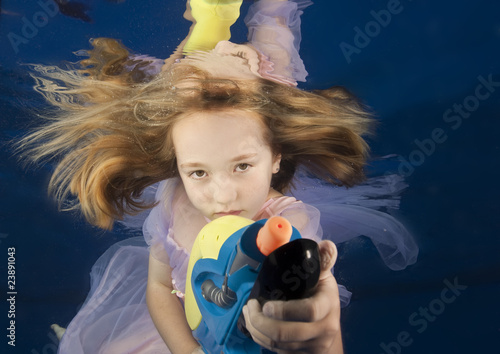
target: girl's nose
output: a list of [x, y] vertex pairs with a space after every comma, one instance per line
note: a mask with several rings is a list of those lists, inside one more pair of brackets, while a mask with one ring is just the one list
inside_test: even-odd
[[213, 187], [213, 198], [216, 203], [221, 205], [228, 206], [236, 199], [237, 193], [236, 185], [231, 181], [230, 177], [226, 176], [222, 176], [214, 180]]

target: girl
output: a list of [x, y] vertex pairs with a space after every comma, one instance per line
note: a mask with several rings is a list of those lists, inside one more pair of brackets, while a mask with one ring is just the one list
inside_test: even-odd
[[[75, 204], [92, 224], [108, 229], [125, 215], [151, 209], [143, 227], [147, 247], [134, 237], [114, 246], [99, 259], [93, 269], [91, 291], [85, 303], [64, 334], [60, 346], [60, 353], [189, 353], [202, 350], [190, 331], [183, 313], [182, 302], [189, 251], [199, 230], [209, 221], [227, 214], [235, 214], [256, 220], [276, 215], [286, 216], [304, 237], [322, 239], [318, 209], [283, 194], [291, 189], [320, 207], [327, 238], [340, 242], [359, 235], [371, 236], [390, 268], [400, 269], [416, 260], [416, 247], [403, 226], [389, 216], [373, 209], [398, 206], [395, 196], [402, 187], [398, 177], [390, 176], [372, 181], [348, 193], [335, 185], [352, 186], [361, 181], [368, 148], [362, 136], [368, 132], [371, 121], [363, 107], [345, 90], [338, 88], [310, 93], [295, 88], [296, 80], [306, 77], [298, 53], [296, 37], [289, 37], [297, 28], [300, 5], [287, 1], [260, 1], [255, 4], [246, 20], [251, 29], [259, 23], [251, 38], [251, 45], [238, 46], [220, 41], [213, 51], [203, 52], [189, 40], [197, 38], [195, 28], [207, 19], [199, 20], [179, 49], [159, 73], [157, 60], [132, 55], [114, 40], [95, 39], [89, 59], [82, 61], [85, 70], [77, 71], [38, 67], [37, 88], [56, 109], [50, 123], [25, 138], [20, 145], [29, 148], [35, 162], [47, 157], [60, 156], [49, 187], [61, 201], [76, 195]], [[337, 285], [331, 271], [336, 258], [336, 249], [331, 241], [321, 241], [322, 271], [317, 292], [310, 298], [298, 301], [270, 302], [262, 308], [252, 300], [244, 309], [246, 325], [255, 341], [264, 347], [279, 352], [342, 353], [339, 302], [348, 303], [349, 293]], [[206, 352], [218, 352], [216, 344], [206, 337], [202, 344]], [[281, 33], [287, 34], [269, 42], [269, 34]], [[284, 57], [278, 47], [288, 49]], [[154, 199], [148, 196], [156, 188]]]

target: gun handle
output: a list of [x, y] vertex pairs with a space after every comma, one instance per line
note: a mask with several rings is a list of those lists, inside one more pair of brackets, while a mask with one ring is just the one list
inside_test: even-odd
[[[320, 257], [318, 245], [315, 241], [308, 239], [297, 239], [286, 244], [280, 247], [266, 257], [249, 296], [248, 300], [253, 299], [257, 299], [262, 306], [268, 301], [275, 300], [285, 301], [304, 298], [308, 297], [315, 288], [319, 279], [320, 269]], [[245, 335], [250, 336], [245, 326], [245, 322], [242, 313], [238, 320], [238, 327]]]

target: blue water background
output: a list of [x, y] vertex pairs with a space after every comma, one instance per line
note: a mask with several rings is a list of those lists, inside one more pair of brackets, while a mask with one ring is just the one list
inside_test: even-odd
[[[410, 186], [403, 196], [399, 215], [414, 233], [420, 248], [419, 262], [403, 271], [395, 272], [384, 267], [371, 243], [361, 239], [340, 247], [340, 258], [336, 267], [336, 278], [354, 293], [351, 305], [341, 313], [346, 353], [415, 353], [500, 353], [500, 210], [498, 181], [500, 176], [500, 3], [496, 1], [409, 1], [317, 1], [303, 16], [302, 57], [309, 72], [308, 82], [300, 86], [306, 89], [345, 85], [374, 109], [380, 122], [376, 136], [370, 140], [373, 156], [399, 153], [404, 160], [396, 167], [406, 174]], [[106, 233], [86, 225], [76, 214], [58, 212], [55, 204], [45, 193], [52, 166], [46, 165], [35, 171], [22, 169], [7, 146], [2, 145], [0, 161], [0, 339], [3, 353], [55, 353], [55, 344], [48, 326], [55, 322], [66, 326], [84, 300], [89, 286], [89, 271], [98, 256], [112, 244], [126, 236], [117, 232]], [[86, 1], [91, 7], [92, 24], [55, 14], [34, 32], [23, 32], [23, 26], [44, 10], [37, 1], [3, 0], [2, 8], [11, 12], [0, 16], [0, 122], [2, 143], [18, 136], [37, 121], [24, 108], [43, 108], [43, 102], [32, 90], [32, 82], [21, 63], [40, 63], [54, 65], [77, 60], [72, 52], [89, 47], [89, 39], [104, 36], [118, 38], [134, 52], [167, 58], [185, 34], [189, 24], [181, 18], [184, 6], [182, 1], [126, 1], [117, 5], [103, 0]], [[10, 246], [16, 249], [16, 347], [7, 346], [7, 250]], [[355, 45], [356, 28], [374, 35], [363, 43], [358, 42], [357, 52], [348, 57], [342, 52], [341, 43]], [[395, 12], [385, 26], [376, 26], [374, 14], [394, 5]], [[233, 39], [240, 42], [245, 40], [245, 28], [240, 21], [235, 27]], [[446, 113], [455, 105], [468, 105], [462, 115]], [[14, 46], [10, 40], [16, 36], [24, 36], [24, 42]], [[446, 290], [451, 282], [460, 285], [454, 292]], [[429, 140], [434, 136], [438, 141], [431, 150]], [[484, 80], [497, 84], [484, 88]]]

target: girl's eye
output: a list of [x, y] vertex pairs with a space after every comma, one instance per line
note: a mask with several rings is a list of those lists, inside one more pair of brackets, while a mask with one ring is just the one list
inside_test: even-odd
[[195, 179], [201, 179], [205, 177], [206, 176], [206, 172], [202, 170], [197, 170], [199, 171], [195, 171], [191, 173], [190, 172], [190, 177], [191, 177]]
[[237, 165], [236, 170], [238, 172], [243, 172], [247, 170], [250, 166], [250, 165], [246, 163], [242, 163]]

